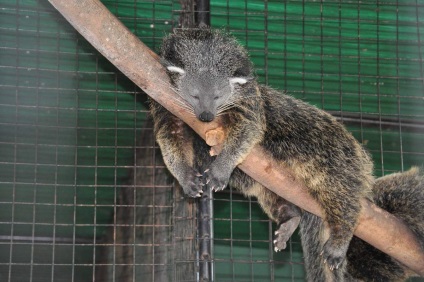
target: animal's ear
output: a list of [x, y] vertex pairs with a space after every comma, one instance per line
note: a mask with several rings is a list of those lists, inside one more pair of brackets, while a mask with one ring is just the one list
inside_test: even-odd
[[229, 79], [230, 85], [233, 86], [236, 84], [242, 85], [248, 82], [248, 79], [244, 77], [234, 77]]
[[249, 59], [247, 54], [245, 50], [241, 50], [238, 54], [236, 54], [237, 63], [238, 67], [233, 72], [232, 76], [235, 77], [248, 77], [252, 76], [253, 72], [253, 66], [250, 60]]
[[180, 74], [181, 75], [185, 74], [185, 71], [181, 68], [174, 66], [167, 66], [167, 70], [172, 73]]
[[165, 37], [163, 40], [160, 53], [161, 55], [161, 64], [166, 67], [169, 66], [182, 65], [180, 56], [176, 49], [176, 46], [178, 42], [177, 37], [178, 37], [177, 33], [175, 33]]

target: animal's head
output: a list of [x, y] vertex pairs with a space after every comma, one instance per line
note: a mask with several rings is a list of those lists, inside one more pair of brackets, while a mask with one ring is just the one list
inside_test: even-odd
[[177, 93], [198, 119], [204, 122], [210, 122], [218, 115], [234, 105], [240, 97], [242, 89], [253, 77], [252, 66], [245, 49], [232, 37], [220, 31], [207, 29], [185, 29], [177, 31], [165, 38], [162, 47], [161, 54]]

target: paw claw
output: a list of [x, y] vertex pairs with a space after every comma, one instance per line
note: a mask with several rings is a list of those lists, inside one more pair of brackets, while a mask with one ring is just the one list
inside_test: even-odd
[[226, 185], [224, 185], [220, 187], [219, 186], [215, 188], [215, 190], [216, 192], [221, 191], [225, 189]]
[[338, 269], [341, 264], [341, 262], [337, 264], [335, 268]]

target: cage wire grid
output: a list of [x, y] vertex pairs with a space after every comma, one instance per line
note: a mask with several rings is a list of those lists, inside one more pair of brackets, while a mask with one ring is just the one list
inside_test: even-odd
[[[0, 207], [0, 281], [196, 281], [196, 215], [194, 203], [187, 201], [166, 172], [153, 140], [151, 124], [146, 120], [145, 95], [92, 47], [46, 1], [0, 1]], [[414, 165], [422, 165], [424, 159], [423, 138], [424, 75], [422, 42], [424, 26], [424, 2], [403, 0], [366, 2], [348, 1], [297, 1], [211, 1], [211, 26], [230, 30], [249, 51], [261, 81], [328, 111], [337, 117], [372, 154], [377, 176], [407, 169]], [[273, 225], [257, 206], [256, 201], [227, 191], [214, 194], [214, 281], [301, 281], [305, 280], [299, 236], [292, 237], [287, 250], [274, 254], [272, 243]], [[178, 25], [178, 17], [184, 11], [178, 1], [111, 1], [101, 2], [148, 46], [157, 51], [162, 37]]]

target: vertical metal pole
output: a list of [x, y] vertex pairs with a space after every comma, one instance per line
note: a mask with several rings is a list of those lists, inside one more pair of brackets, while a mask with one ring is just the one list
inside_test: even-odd
[[206, 186], [205, 190], [202, 196], [199, 201], [198, 212], [198, 247], [199, 257], [198, 255], [199, 263], [199, 282], [213, 281], [213, 277], [212, 254], [211, 255], [212, 248], [212, 244], [213, 230], [212, 226], [213, 222], [212, 219], [213, 217], [212, 192], [210, 188]]
[[203, 26], [210, 26], [210, 0], [196, 0], [196, 12], [195, 14], [196, 24], [198, 27]]
[[[198, 221], [199, 257], [199, 282], [214, 281], [213, 274], [212, 252], [213, 238], [213, 197], [211, 189], [206, 185], [202, 196], [199, 201], [198, 212]], [[197, 27], [201, 27], [210, 26], [210, 0], [196, 0], [195, 17]]]

